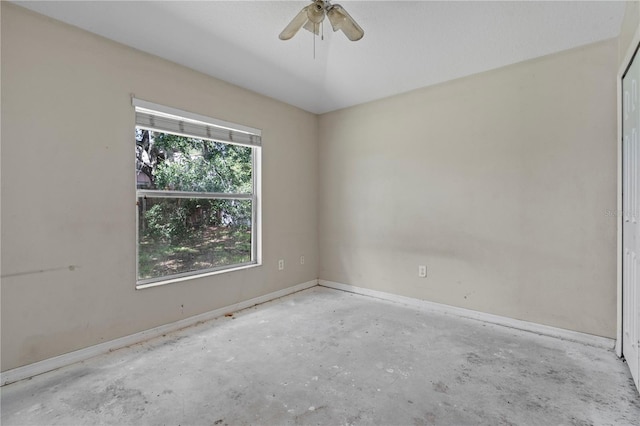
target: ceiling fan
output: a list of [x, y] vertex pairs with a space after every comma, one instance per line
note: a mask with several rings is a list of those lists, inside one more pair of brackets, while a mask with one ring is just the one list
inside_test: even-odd
[[309, 31], [317, 35], [320, 33], [320, 25], [327, 15], [334, 31], [342, 30], [349, 40], [354, 41], [360, 40], [364, 35], [364, 31], [352, 18], [340, 4], [332, 5], [329, 0], [315, 0], [313, 3], [303, 8], [284, 29], [278, 37], [282, 40], [289, 40], [298, 32], [300, 28], [304, 28]]

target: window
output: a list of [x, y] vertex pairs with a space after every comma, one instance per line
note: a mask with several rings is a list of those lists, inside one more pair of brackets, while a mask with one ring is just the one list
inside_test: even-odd
[[136, 113], [135, 146], [137, 213], [137, 289], [166, 283], [173, 279], [234, 269], [259, 263], [259, 178], [261, 135], [259, 130], [133, 99]]

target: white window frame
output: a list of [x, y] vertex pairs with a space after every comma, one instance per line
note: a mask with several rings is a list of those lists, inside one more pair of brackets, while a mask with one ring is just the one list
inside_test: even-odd
[[[205, 116], [182, 110], [142, 100], [132, 97], [132, 102], [136, 115], [135, 127], [162, 133], [169, 133], [187, 137], [210, 140], [216, 142], [252, 147], [252, 194], [240, 193], [220, 193], [150, 190], [136, 188], [136, 205], [139, 198], [188, 198], [252, 200], [251, 258], [249, 262], [180, 273], [154, 278], [138, 280], [139, 254], [139, 217], [136, 221], [136, 290], [207, 276], [250, 268], [261, 265], [262, 252], [261, 243], [261, 166], [262, 131], [258, 129]], [[154, 118], [158, 118], [158, 123], [154, 123]], [[136, 207], [136, 218], [139, 211]]]

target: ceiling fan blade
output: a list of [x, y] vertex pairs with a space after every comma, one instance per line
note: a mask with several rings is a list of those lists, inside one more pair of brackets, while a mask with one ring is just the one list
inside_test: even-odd
[[334, 31], [342, 30], [349, 40], [354, 41], [360, 40], [364, 35], [364, 31], [343, 8], [338, 4], [336, 4], [331, 7], [327, 13], [328, 18], [332, 25]]
[[308, 19], [306, 23], [303, 27], [304, 29], [317, 35], [319, 35], [320, 30], [319, 32], [320, 25], [309, 20]]
[[282, 40], [288, 40], [292, 38], [299, 30], [303, 26], [307, 20], [307, 12], [310, 7], [311, 6], [307, 6], [302, 9], [284, 29], [280, 34], [279, 37]]

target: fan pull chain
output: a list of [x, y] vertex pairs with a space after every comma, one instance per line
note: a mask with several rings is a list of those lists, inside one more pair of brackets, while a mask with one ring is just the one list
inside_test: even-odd
[[320, 26], [321, 41], [324, 41], [324, 21], [323, 21], [319, 24], [314, 24], [313, 39], [313, 55], [314, 61], [316, 58], [316, 37], [317, 35], [315, 30], [318, 25]]

